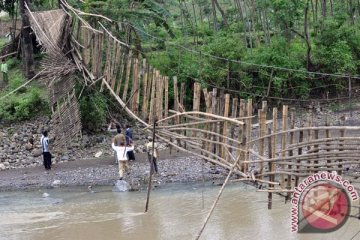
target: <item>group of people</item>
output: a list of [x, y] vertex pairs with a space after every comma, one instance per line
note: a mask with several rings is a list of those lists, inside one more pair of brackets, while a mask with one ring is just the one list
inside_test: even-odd
[[[115, 164], [118, 164], [119, 168], [119, 179], [122, 180], [124, 176], [124, 172], [129, 172], [129, 161], [135, 160], [134, 148], [133, 133], [130, 125], [126, 123], [126, 127], [125, 136], [121, 132], [121, 128], [120, 124], [113, 119], [108, 127], [108, 131], [112, 132], [116, 132], [116, 135], [113, 137], [111, 145], [114, 151], [115, 155]], [[152, 137], [148, 137], [149, 142], [145, 146], [148, 154], [148, 158], [151, 164], [151, 173], [158, 173], [157, 162], [158, 154], [159, 156], [158, 149], [158, 144], [154, 143]]]
[[[118, 164], [119, 172], [119, 179], [122, 180], [124, 176], [124, 172], [129, 172], [129, 161], [135, 160], [133, 134], [131, 126], [128, 124], [126, 124], [126, 128], [125, 135], [121, 133], [121, 128], [120, 124], [113, 119], [108, 127], [108, 131], [114, 133], [113, 136], [111, 146], [114, 151], [115, 164]], [[153, 137], [149, 136], [148, 141], [145, 146], [148, 155], [148, 159], [151, 164], [151, 174], [158, 173], [157, 160], [159, 156], [158, 148], [158, 144], [154, 142]], [[47, 131], [43, 131], [42, 136], [40, 140], [42, 150], [43, 158], [43, 164], [46, 170], [51, 170], [51, 166], [52, 164], [51, 160], [52, 156], [49, 150], [49, 140]], [[33, 145], [33, 139], [30, 139], [27, 148]]]

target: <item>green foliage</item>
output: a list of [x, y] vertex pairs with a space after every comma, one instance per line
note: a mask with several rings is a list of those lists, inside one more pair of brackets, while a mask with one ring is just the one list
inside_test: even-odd
[[[82, 124], [85, 129], [92, 131], [99, 131], [106, 120], [108, 103], [102, 94], [96, 91], [89, 89], [84, 89], [82, 96], [79, 101], [80, 106], [81, 118]], [[77, 88], [79, 93], [82, 90], [79, 86]]]
[[[43, 89], [36, 85], [37, 84], [33, 84], [26, 87], [21, 88], [15, 93], [11, 94], [0, 101], [0, 119], [7, 121], [18, 121], [30, 119], [40, 113], [47, 114], [49, 110], [47, 102], [44, 100], [43, 95], [44, 97]], [[8, 84], [4, 90], [0, 93], [0, 97], [4, 96], [17, 88], [22, 85], [25, 81], [22, 75], [21, 70], [17, 67], [22, 66], [20, 62], [14, 58], [12, 58], [7, 61], [9, 70], [9, 80]]]

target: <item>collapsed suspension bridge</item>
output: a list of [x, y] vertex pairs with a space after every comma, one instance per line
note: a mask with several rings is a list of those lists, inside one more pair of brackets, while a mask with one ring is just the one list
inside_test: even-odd
[[[151, 131], [152, 125], [156, 122], [156, 138], [179, 150], [192, 153], [200, 158], [230, 170], [228, 178], [234, 172], [238, 177], [238, 181], [255, 182], [262, 185], [261, 191], [268, 191], [268, 207], [272, 205], [272, 193], [279, 193], [289, 198], [295, 187], [307, 176], [322, 171], [335, 171], [339, 174], [345, 174], [356, 179], [360, 176], [354, 169], [360, 165], [360, 126], [330, 126], [327, 121], [323, 127], [314, 125], [312, 113], [308, 114], [307, 120], [299, 123], [295, 118], [295, 112], [284, 105], [281, 110], [277, 108], [269, 109], [266, 101], [262, 101], [262, 107], [254, 114], [252, 99], [239, 99], [232, 96], [224, 90], [201, 88], [201, 84], [195, 81], [191, 90], [183, 83], [179, 84], [176, 77], [170, 78], [163, 75], [135, 50], [112, 35], [99, 20], [93, 27], [83, 17], [84, 13], [61, 0], [62, 9], [42, 12], [33, 12], [26, 6], [33, 30], [39, 43], [48, 55], [41, 61], [42, 70], [39, 78], [48, 86], [49, 100], [53, 114], [52, 119], [55, 126], [55, 133], [58, 137], [56, 143], [59, 147], [66, 145], [66, 140], [77, 136], [81, 130], [79, 107], [75, 93], [75, 82], [74, 73], [79, 70], [82, 75], [84, 87], [92, 87], [100, 80], [101, 91], [108, 91], [125, 111], [135, 120], [143, 125], [145, 131]], [[193, 99], [191, 110], [185, 109], [185, 94], [192, 90]], [[86, 14], [92, 17], [106, 21], [112, 21], [105, 17], [93, 14]], [[169, 88], [174, 93], [169, 95]]]

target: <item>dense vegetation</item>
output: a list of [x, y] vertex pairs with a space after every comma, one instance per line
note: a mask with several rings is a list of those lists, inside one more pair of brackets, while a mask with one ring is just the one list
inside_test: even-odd
[[[185, 82], [189, 88], [195, 80], [201, 82], [203, 86], [211, 86], [233, 90], [234, 94], [242, 97], [265, 98], [271, 99], [271, 97], [300, 99], [334, 97], [346, 92], [349, 77], [357, 76], [359, 72], [360, 48], [360, 1], [350, 0], [342, 1], [334, 0], [210, 0], [91, 0], [79, 1], [69, 0], [70, 4], [84, 11], [103, 15], [115, 20], [112, 24], [97, 17], [84, 17], [94, 25], [100, 20], [119, 38], [133, 46], [135, 54], [143, 55], [165, 75], [178, 77], [180, 82]], [[83, 124], [89, 128], [96, 128], [108, 115], [109, 102], [104, 95], [96, 91], [86, 90], [80, 99], [81, 111], [95, 113], [91, 115], [83, 116]], [[57, 2], [38, 0], [31, 3], [33, 10], [42, 10], [57, 8]], [[23, 109], [23, 103], [13, 103], [9, 97], [8, 102], [0, 104], [0, 117], [16, 115], [5, 113], [8, 105], [12, 109]], [[0, 4], [0, 8], [15, 14], [16, 4], [10, 0]], [[30, 102], [38, 101], [36, 90], [25, 93], [31, 94]], [[24, 116], [28, 116], [26, 110]]]
[[[347, 76], [357, 75], [359, 71], [360, 25], [359, 17], [360, 11], [360, 2], [352, 0], [343, 1], [327, 0], [265, 0], [261, 1], [249, 0], [217, 0], [157, 1], [153, 0], [127, 1], [101, 1], [87, 0], [85, 4], [79, 5], [83, 10], [104, 15], [118, 21], [111, 26], [123, 41], [133, 44], [140, 53], [147, 56], [153, 64], [165, 74], [171, 76], [177, 75], [179, 80], [185, 82], [190, 86], [195, 79], [207, 86], [216, 86], [234, 90], [242, 96], [266, 96], [300, 98], [306, 99], [311, 96], [322, 97], [338, 94], [348, 83]], [[343, 75], [343, 77], [322, 75], [307, 72], [327, 73]]]

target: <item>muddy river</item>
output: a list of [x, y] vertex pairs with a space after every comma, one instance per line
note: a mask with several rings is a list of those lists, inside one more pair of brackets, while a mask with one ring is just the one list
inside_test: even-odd
[[[186, 240], [195, 238], [205, 218], [220, 187], [206, 186], [202, 184], [192, 185], [174, 184], [152, 191], [150, 199], [149, 212], [145, 214], [144, 209], [146, 197], [146, 191], [140, 192], [112, 192], [111, 187], [102, 187], [94, 188], [95, 193], [91, 193], [86, 187], [82, 188], [53, 189], [27, 192], [0, 192], [0, 239], [39, 240], [72, 239], [76, 240], [109, 239], [179, 239]], [[201, 239], [312, 239], [360, 239], [360, 220], [351, 217], [344, 226], [335, 232], [326, 234], [296, 234], [290, 232], [290, 203], [284, 204], [283, 198], [275, 196], [272, 210], [267, 210], [267, 193], [255, 192], [254, 188], [246, 185], [232, 184], [227, 186], [211, 218], [202, 235]], [[49, 196], [43, 197], [45, 191]], [[359, 212], [356, 208], [354, 212]]]

